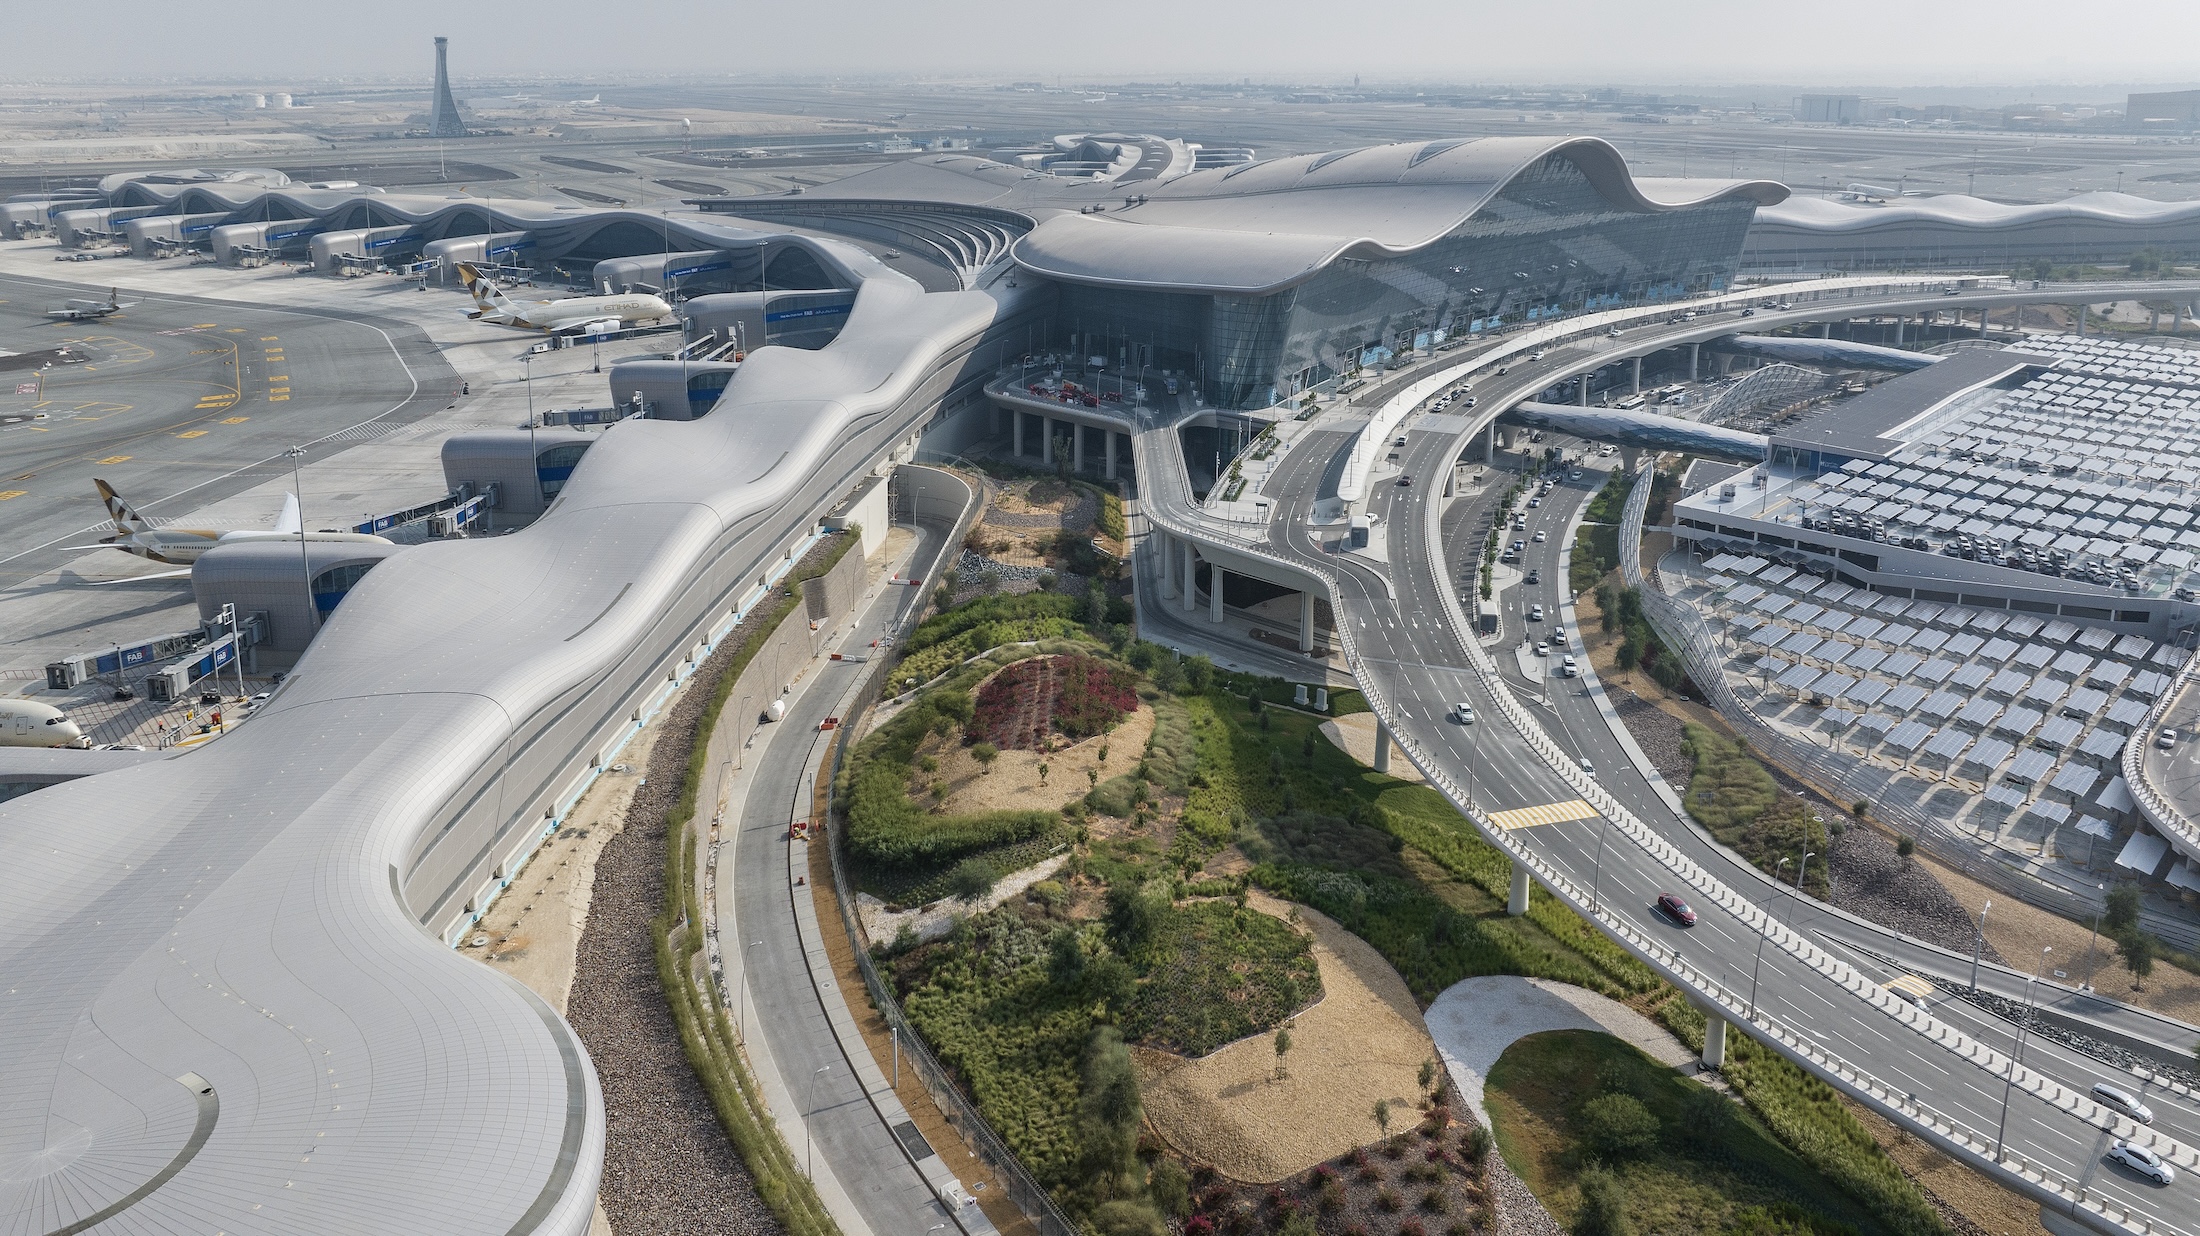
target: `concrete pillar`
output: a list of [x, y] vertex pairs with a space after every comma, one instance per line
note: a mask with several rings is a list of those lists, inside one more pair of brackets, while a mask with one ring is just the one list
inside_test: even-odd
[[1528, 912], [1532, 890], [1532, 882], [1530, 870], [1524, 865], [1515, 863], [1512, 869], [1512, 876], [1507, 911], [1509, 916], [1522, 916]]
[[1830, 339], [1831, 333], [1832, 323], [1829, 321], [1821, 323], [1821, 339]]
[[1639, 395], [1642, 391], [1642, 372], [1643, 358], [1638, 356], [1632, 359], [1631, 374], [1631, 394]]
[[1211, 622], [1218, 624], [1224, 622], [1224, 600], [1226, 572], [1216, 563], [1210, 562], [1210, 608], [1209, 617]]
[[1496, 426], [1494, 420], [1485, 427], [1484, 436], [1484, 450], [1483, 454], [1485, 463], [1494, 466], [1497, 449], [1497, 435]]
[[2089, 311], [2089, 306], [2080, 304], [2077, 325], [2077, 335], [2085, 336], [2087, 330]]
[[1585, 407], [1589, 405], [1590, 381], [1593, 374], [1589, 373], [1583, 373], [1580, 378], [1578, 405]]
[[1301, 652], [1311, 653], [1315, 645], [1315, 594], [1310, 591], [1301, 591], [1300, 614], [1299, 648]]
[[1698, 380], [1701, 344], [1690, 344], [1689, 365], [1689, 380], [1693, 382]]
[[1196, 608], [1195, 594], [1196, 564], [1195, 550], [1191, 541], [1185, 540], [1182, 544], [1182, 554], [1184, 571], [1183, 588], [1183, 607], [1188, 613]]
[[2171, 333], [2174, 336], [2180, 333], [2185, 309], [2184, 303], [2173, 304], [2173, 317]]
[[1042, 449], [1042, 465], [1052, 467], [1054, 460], [1054, 436], [1052, 430], [1052, 419], [1042, 415], [1040, 419], [1041, 423]]
[[1156, 533], [1159, 553], [1160, 577], [1159, 585], [1161, 598], [1165, 600], [1174, 599], [1176, 595], [1174, 583], [1174, 541], [1170, 534], [1164, 532]]
[[1112, 482], [1117, 480], [1117, 466], [1116, 433], [1113, 429], [1104, 430], [1104, 459], [1106, 479]]
[[1084, 470], [1084, 446], [1086, 427], [1072, 420], [1069, 424], [1072, 440], [1072, 460], [1071, 469], [1073, 474], [1081, 474]]
[[1727, 1022], [1716, 1014], [1707, 1012], [1703, 1050], [1699, 1059], [1705, 1067], [1715, 1070], [1723, 1069], [1726, 1047]]
[[1392, 736], [1386, 724], [1378, 720], [1374, 757], [1374, 770], [1380, 773], [1387, 773], [1390, 767], [1391, 759]]
[[2160, 313], [2159, 309], [2150, 309], [2149, 334], [2155, 334], [2159, 333], [2159, 323]]
[[1019, 458], [1025, 455], [1024, 435], [1024, 413], [1017, 409], [1010, 409], [1010, 414], [1013, 430], [1012, 454]]
[[1900, 348], [1904, 341], [1904, 332], [1906, 321], [1906, 315], [1897, 315], [1893, 345]]
[[1640, 448], [1630, 446], [1621, 448], [1622, 469], [1625, 474], [1632, 475], [1640, 470], [1641, 458], [1641, 452]]

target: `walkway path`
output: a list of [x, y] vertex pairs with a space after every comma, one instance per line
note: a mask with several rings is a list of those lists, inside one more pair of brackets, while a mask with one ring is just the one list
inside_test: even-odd
[[1621, 1003], [1579, 987], [1547, 980], [1509, 976], [1485, 976], [1462, 980], [1440, 994], [1423, 1015], [1452, 1081], [1485, 1127], [1493, 1127], [1483, 1099], [1487, 1075], [1506, 1048], [1519, 1039], [1543, 1031], [1567, 1029], [1603, 1030], [1629, 1042], [1659, 1062], [1674, 1067], [1691, 1066], [1695, 1057], [1667, 1031]]

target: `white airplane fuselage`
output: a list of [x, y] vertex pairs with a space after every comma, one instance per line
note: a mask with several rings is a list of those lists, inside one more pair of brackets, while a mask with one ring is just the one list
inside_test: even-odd
[[667, 318], [674, 314], [671, 305], [657, 296], [645, 294], [623, 294], [538, 301], [505, 301], [504, 305], [483, 309], [477, 316], [478, 320], [495, 324], [554, 333], [578, 329], [595, 322], [614, 320], [624, 325]]
[[81, 727], [60, 710], [50, 705], [22, 699], [0, 700], [0, 747], [79, 747], [88, 745]]
[[[151, 560], [180, 566], [195, 563], [204, 553], [218, 545], [257, 542], [298, 542], [300, 533], [262, 530], [223, 530], [164, 527], [137, 530], [104, 542], [105, 546]], [[309, 543], [342, 542], [388, 544], [387, 538], [367, 534], [322, 532], [307, 532], [302, 538]]]

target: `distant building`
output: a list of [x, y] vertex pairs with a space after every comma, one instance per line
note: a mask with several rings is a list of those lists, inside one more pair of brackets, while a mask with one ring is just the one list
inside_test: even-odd
[[2129, 94], [2125, 118], [2132, 127], [2167, 128], [2182, 128], [2200, 125], [2200, 90]]
[[1794, 119], [1807, 123], [1848, 124], [1859, 123], [1864, 120], [1865, 101], [1861, 96], [1846, 94], [1805, 94], [1797, 97], [1794, 106]]

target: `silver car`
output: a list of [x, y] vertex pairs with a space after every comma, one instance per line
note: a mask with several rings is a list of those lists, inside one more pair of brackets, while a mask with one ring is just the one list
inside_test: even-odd
[[2140, 1124], [2151, 1124], [2154, 1115], [2138, 1096], [2118, 1086], [2105, 1082], [2094, 1084], [2090, 1091], [2094, 1100]]
[[2164, 1186], [2174, 1183], [2175, 1169], [2150, 1150], [2124, 1141], [2118, 1141], [2113, 1144], [2106, 1157], [2111, 1161], [2123, 1166]]

